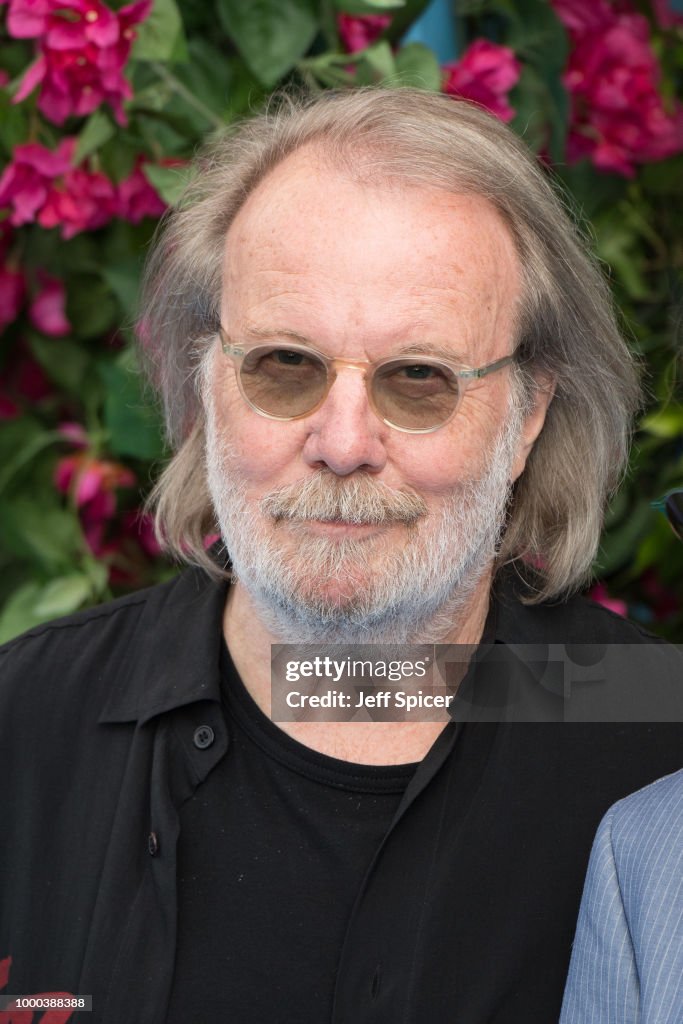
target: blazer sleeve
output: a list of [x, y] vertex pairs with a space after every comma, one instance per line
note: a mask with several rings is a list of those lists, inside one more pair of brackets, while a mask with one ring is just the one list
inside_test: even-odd
[[640, 1024], [640, 989], [633, 944], [619, 882], [612, 841], [613, 808], [607, 814], [600, 825], [592, 850], [580, 911], [560, 1020], [560, 1024]]

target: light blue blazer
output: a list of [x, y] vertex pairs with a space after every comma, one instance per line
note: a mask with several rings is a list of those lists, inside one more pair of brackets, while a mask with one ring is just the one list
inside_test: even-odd
[[615, 804], [607, 813], [598, 830], [591, 855], [577, 927], [560, 1024], [683, 1024], [683, 770], [660, 780]]

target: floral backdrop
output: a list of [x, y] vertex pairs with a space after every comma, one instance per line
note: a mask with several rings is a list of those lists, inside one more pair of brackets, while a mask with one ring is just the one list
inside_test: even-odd
[[638, 425], [631, 470], [608, 513], [592, 597], [683, 643], [683, 546], [650, 503], [683, 482], [683, 396], [681, 392], [683, 108], [679, 100], [683, 61], [683, 17], [664, 0], [462, 0], [452, 8], [460, 56], [441, 64], [431, 48], [405, 38], [427, 4], [422, 0], [206, 0], [143, 0], [123, 5], [92, 0], [0, 0], [0, 144], [3, 166], [0, 187], [0, 641], [44, 620], [164, 578], [177, 570], [162, 558], [141, 504], [166, 453], [157, 412], [139, 377], [132, 340], [141, 261], [161, 212], [182, 192], [190, 156], [208, 134], [260, 107], [274, 90], [290, 82], [314, 91], [375, 83], [416, 86], [474, 100], [510, 124], [559, 178], [611, 280], [627, 336], [647, 371], [648, 401]]

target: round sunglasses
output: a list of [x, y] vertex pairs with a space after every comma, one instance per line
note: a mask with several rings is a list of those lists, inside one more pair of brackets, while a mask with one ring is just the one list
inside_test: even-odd
[[512, 363], [515, 358], [512, 354], [476, 369], [437, 357], [418, 355], [392, 357], [375, 362], [331, 358], [306, 345], [295, 342], [275, 342], [246, 346], [232, 343], [221, 327], [219, 331], [223, 351], [235, 364], [238, 386], [245, 401], [259, 414], [270, 419], [289, 421], [309, 416], [323, 404], [336, 378], [339, 367], [361, 371], [364, 375], [370, 405], [376, 415], [386, 424], [398, 430], [413, 433], [429, 433], [445, 425], [456, 413], [468, 384]]
[[664, 514], [667, 518], [675, 534], [679, 540], [683, 540], [683, 488], [679, 488], [671, 491], [656, 501], [651, 503], [651, 506]]

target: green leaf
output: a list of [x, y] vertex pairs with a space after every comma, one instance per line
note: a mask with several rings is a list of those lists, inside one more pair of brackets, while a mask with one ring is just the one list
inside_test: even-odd
[[101, 146], [98, 152], [98, 159], [101, 170], [117, 185], [131, 174], [135, 166], [139, 153], [139, 145], [119, 131]]
[[643, 256], [635, 230], [627, 215], [628, 211], [622, 208], [617, 208], [593, 221], [597, 238], [597, 249], [599, 257], [611, 267], [618, 281], [625, 289], [631, 299], [638, 300], [648, 298], [648, 286], [642, 272], [641, 264]]
[[640, 429], [659, 438], [669, 439], [678, 438], [683, 438], [683, 406], [677, 406], [658, 410], [644, 418], [640, 424]]
[[34, 606], [34, 613], [42, 619], [49, 619], [68, 614], [80, 608], [91, 595], [91, 583], [87, 576], [80, 573], [73, 573], [50, 581], [42, 590]]
[[88, 119], [80, 133], [74, 154], [74, 164], [78, 164], [88, 156], [96, 151], [115, 134], [116, 129], [114, 123], [104, 110], [100, 108], [93, 113]]
[[551, 76], [557, 77], [561, 74], [566, 63], [569, 47], [566, 29], [546, 0], [515, 0], [514, 4], [510, 5], [513, 18], [506, 42], [526, 60], [532, 62], [547, 83]]
[[387, 13], [406, 6], [405, 0], [335, 0], [335, 8], [340, 12], [358, 16]]
[[116, 362], [99, 365], [99, 371], [105, 383], [107, 391], [104, 406], [104, 422], [110, 433], [110, 445], [113, 452], [121, 456], [131, 456], [142, 459], [156, 459], [164, 454], [161, 423], [157, 412], [145, 398], [140, 374], [131, 369], [128, 353], [124, 353], [124, 357]]
[[127, 261], [115, 265], [111, 264], [102, 267], [102, 276], [116, 296], [120, 304], [127, 314], [132, 317], [135, 313], [140, 282], [140, 263], [134, 256]]
[[180, 168], [149, 164], [142, 164], [142, 170], [145, 177], [165, 202], [172, 206], [180, 199], [189, 181], [190, 172], [187, 167]]
[[78, 394], [82, 385], [89, 363], [88, 356], [78, 343], [66, 339], [52, 338], [45, 338], [31, 334], [30, 339], [30, 347], [37, 360], [53, 381], [69, 392]]
[[360, 86], [380, 84], [397, 87], [401, 85], [396, 76], [396, 65], [390, 44], [386, 41], [381, 41], [353, 56], [357, 66], [355, 81], [356, 85]]
[[392, 17], [391, 23], [382, 35], [391, 42], [397, 44], [405, 34], [409, 27], [420, 17], [423, 12], [430, 4], [431, 0], [406, 0], [405, 4], [395, 10]]
[[318, 30], [318, 18], [314, 0], [252, 0], [248, 4], [241, 0], [217, 0], [218, 15], [225, 30], [234, 42], [249, 67], [264, 86], [272, 87], [293, 67], [295, 63], [309, 48]]
[[556, 169], [573, 198], [575, 204], [584, 218], [591, 218], [604, 208], [613, 208], [623, 198], [627, 185], [625, 180], [619, 176], [597, 172], [588, 160], [584, 159], [571, 166], [560, 166]]
[[675, 157], [645, 166], [642, 170], [640, 175], [642, 183], [649, 192], [659, 195], [680, 195], [683, 190], [683, 155]]
[[37, 453], [50, 445], [57, 437], [56, 432], [46, 432], [39, 421], [28, 416], [22, 417], [4, 422], [0, 431], [0, 493], [4, 490], [14, 474], [27, 462], [31, 461]]
[[186, 59], [186, 46], [182, 20], [175, 0], [155, 0], [150, 16], [136, 27], [136, 38], [131, 53], [131, 60], [147, 60], [174, 61]]
[[0, 508], [0, 531], [5, 546], [21, 558], [31, 561], [42, 571], [50, 573], [70, 568], [83, 549], [83, 537], [75, 512], [50, 503], [49, 498], [43, 494], [39, 501], [36, 495], [14, 497], [12, 503], [3, 502]]
[[11, 155], [16, 146], [25, 142], [29, 133], [27, 111], [22, 104], [16, 105], [12, 103], [9, 95], [5, 92], [0, 91], [0, 142], [8, 157]]
[[641, 501], [629, 510], [629, 515], [619, 527], [611, 531], [607, 531], [602, 537], [600, 550], [596, 564], [600, 575], [607, 575], [619, 569], [629, 561], [640, 540], [647, 530], [652, 520], [652, 511], [647, 501]]
[[67, 316], [72, 326], [73, 333], [78, 337], [88, 339], [102, 335], [117, 324], [118, 314], [117, 306], [107, 284], [97, 277], [83, 275], [74, 279], [75, 287], [69, 287], [67, 297]]
[[416, 42], [407, 45], [399, 50], [395, 57], [395, 67], [402, 86], [411, 86], [431, 91], [439, 91], [441, 87], [442, 73], [438, 60], [434, 52], [426, 46]]
[[109, 576], [109, 570], [107, 565], [93, 557], [88, 557], [83, 559], [82, 565], [84, 571], [90, 582], [90, 586], [94, 596], [100, 597], [106, 594]]
[[4, 643], [10, 640], [44, 621], [46, 617], [41, 617], [35, 610], [41, 591], [41, 585], [36, 582], [28, 582], [15, 591], [8, 599], [0, 612], [0, 643]]

